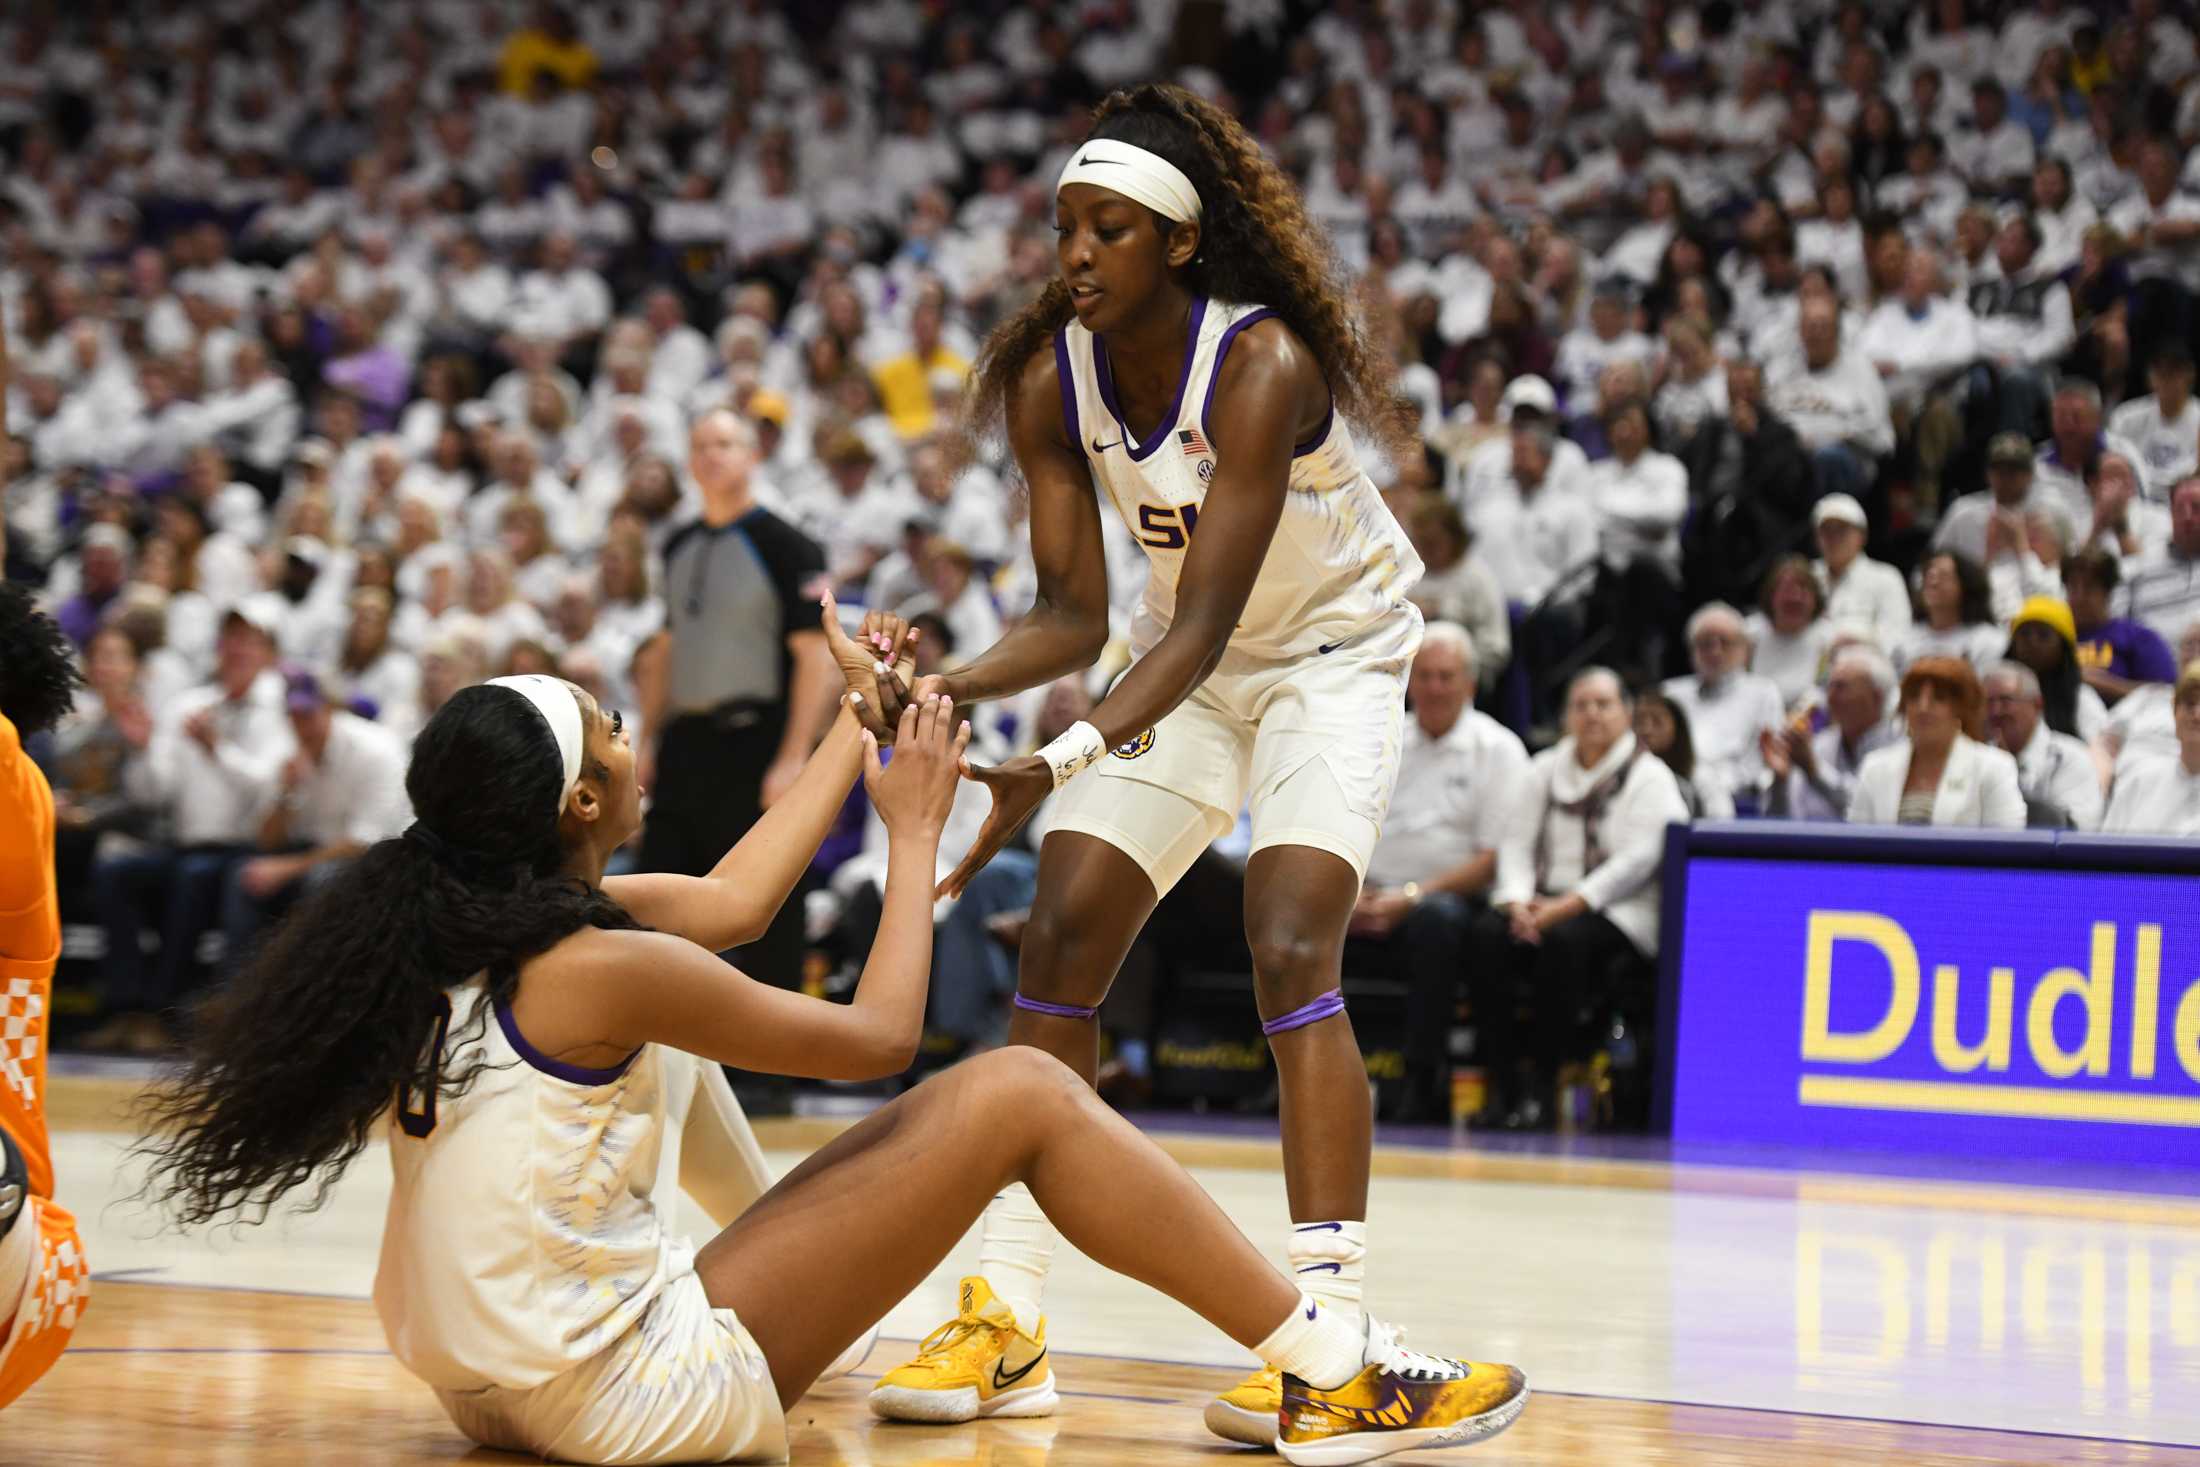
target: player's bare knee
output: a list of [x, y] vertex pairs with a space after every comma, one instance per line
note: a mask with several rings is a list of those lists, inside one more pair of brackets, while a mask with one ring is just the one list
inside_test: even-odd
[[997, 1106], [1000, 1113], [1013, 1114], [1035, 1122], [1042, 1131], [1061, 1108], [1080, 1103], [1090, 1091], [1074, 1070], [1044, 1049], [1014, 1043], [973, 1060], [972, 1066], [982, 1068], [989, 1095], [989, 1106]]
[[1035, 905], [1024, 933], [1019, 962], [1019, 991], [1029, 998], [1052, 1002], [1090, 1004], [1099, 1001], [1089, 963], [1080, 961], [1080, 952], [1090, 944], [1080, 937], [1081, 930], [1090, 925], [1076, 914], [1062, 912], [1043, 903]]
[[1255, 923], [1248, 935], [1258, 989], [1264, 999], [1298, 997], [1295, 1002], [1311, 996], [1318, 989], [1332, 987], [1339, 953], [1333, 938], [1295, 920], [1281, 919], [1271, 923]]

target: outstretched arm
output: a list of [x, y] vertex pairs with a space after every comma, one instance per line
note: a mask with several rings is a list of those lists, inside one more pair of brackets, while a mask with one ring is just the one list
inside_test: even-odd
[[859, 641], [848, 639], [838, 623], [837, 609], [828, 595], [821, 620], [825, 645], [852, 688], [871, 687], [872, 697], [847, 696], [826, 737], [785, 792], [705, 877], [648, 873], [606, 878], [603, 889], [645, 925], [678, 935], [713, 952], [750, 942], [765, 930], [808, 867], [862, 769], [863, 734], [857, 714], [876, 702], [877, 679], [869, 670], [885, 652], [875, 647], [902, 646], [899, 674], [906, 680], [915, 667], [908, 654], [912, 638], [902, 619], [874, 613], [866, 618]]
[[612, 1063], [647, 1042], [665, 1043], [707, 1060], [762, 1072], [826, 1079], [873, 1079], [898, 1073], [910, 1063], [921, 1035], [932, 953], [932, 881], [940, 831], [953, 800], [957, 766], [970, 733], [951, 704], [935, 697], [905, 712], [891, 771], [881, 771], [874, 743], [862, 744], [865, 784], [890, 836], [889, 866], [879, 929], [851, 1002], [840, 1003], [758, 983], [693, 943], [663, 932], [591, 929], [577, 933], [530, 967], [513, 1005], [515, 1020], [546, 1052], [580, 1063]]

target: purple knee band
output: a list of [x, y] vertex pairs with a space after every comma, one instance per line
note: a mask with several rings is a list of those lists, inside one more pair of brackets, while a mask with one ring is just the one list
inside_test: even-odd
[[1082, 1006], [1059, 1004], [1030, 999], [1018, 992], [1014, 995], [1013, 1003], [1016, 1008], [1057, 1017], [1076, 1019], [1090, 1019], [1097, 1013], [1097, 1006]]
[[1270, 1036], [1304, 1027], [1344, 1012], [1345, 1003], [1340, 990], [1330, 990], [1299, 1008], [1262, 1024], [1263, 1035]]

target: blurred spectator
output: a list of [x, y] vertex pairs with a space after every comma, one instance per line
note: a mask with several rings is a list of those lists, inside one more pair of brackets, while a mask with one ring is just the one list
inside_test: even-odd
[[1893, 664], [1881, 652], [1866, 646], [1847, 646], [1834, 654], [1824, 693], [1828, 725], [1813, 734], [1797, 719], [1760, 733], [1760, 752], [1771, 779], [1763, 812], [1777, 819], [1840, 820], [1847, 818], [1865, 757], [1900, 737], [1887, 718], [1898, 685]]
[[2180, 635], [2184, 627], [2200, 616], [2200, 477], [2188, 477], [2175, 484], [2170, 497], [2171, 526], [2169, 543], [2150, 549], [2130, 569], [2118, 604], [2123, 613], [2167, 640]]
[[1959, 826], [2014, 830], [2024, 827], [2027, 812], [2013, 757], [1984, 742], [1983, 696], [1979, 678], [1968, 661], [1934, 655], [1912, 664], [1902, 677], [1901, 700], [1905, 737], [1865, 757], [1847, 816], [1851, 824]]
[[413, 816], [405, 788], [407, 746], [387, 729], [333, 705], [318, 677], [308, 669], [294, 666], [285, 673], [285, 706], [295, 746], [277, 776], [256, 837], [260, 852], [230, 867], [221, 907], [226, 961], [238, 962], [267, 923], [337, 874], [372, 843], [399, 836]]
[[2049, 728], [2044, 717], [2045, 704], [2039, 680], [2031, 668], [2020, 662], [2002, 661], [1989, 669], [1983, 684], [1986, 725], [1995, 745], [2014, 756], [2031, 826], [2091, 830], [2099, 825], [2103, 809], [2101, 784], [2087, 743]]
[[1775, 562], [1766, 575], [1757, 610], [1750, 614], [1744, 626], [1750, 648], [1749, 671], [1772, 681], [1784, 705], [1791, 708], [1808, 699], [1820, 686], [1837, 631], [1826, 614], [1826, 598], [1809, 560], [1800, 555], [1788, 555]]
[[2171, 486], [2200, 467], [2200, 405], [2194, 398], [2195, 369], [2191, 349], [2184, 340], [2173, 339], [2162, 343], [2147, 366], [2150, 394], [2122, 404], [2110, 415], [2107, 431], [2135, 448], [2146, 491], [2154, 497], [2165, 499]]
[[2085, 684], [2077, 652], [2075, 621], [2068, 605], [2057, 598], [2037, 597], [2026, 601], [2013, 621], [2006, 656], [2031, 668], [2039, 679], [2045, 701], [2045, 716], [2050, 728], [2088, 742], [2099, 735], [2107, 723], [2107, 710], [2098, 693]]
[[1632, 727], [1643, 748], [1665, 762], [1672, 771], [1690, 818], [1733, 819], [1736, 813], [1730, 791], [1715, 781], [1699, 789], [1695, 782], [1696, 760], [1692, 731], [1687, 710], [1659, 690], [1646, 688], [1635, 700]]
[[1477, 666], [1484, 688], [1494, 685], [1511, 656], [1510, 624], [1503, 593], [1456, 508], [1437, 494], [1420, 495], [1409, 512], [1408, 533], [1425, 566], [1424, 576], [1408, 595], [1431, 622], [1452, 622], [1464, 627], [1472, 639], [1470, 661]]
[[1959, 657], [1969, 662], [1976, 673], [2002, 657], [2005, 639], [1992, 610], [1991, 588], [1984, 572], [1974, 560], [1953, 551], [1939, 551], [1926, 558], [1919, 577], [1920, 620], [1897, 647], [1893, 661], [1901, 669], [1927, 657]]
[[1870, 486], [1878, 459], [1894, 451], [1895, 439], [1886, 390], [1876, 369], [1864, 356], [1842, 344], [1839, 305], [1822, 297], [1804, 302], [1796, 320], [1802, 348], [1800, 356], [1779, 358], [1766, 373], [1765, 404], [1791, 425], [1813, 457], [1819, 492], [1859, 495]]
[[[1485, 1118], [1499, 1124], [1539, 1127], [1553, 1121], [1559, 1066], [1587, 1054], [1588, 1035], [1581, 1018], [1615, 999], [1640, 998], [1648, 989], [1647, 961], [1656, 955], [1659, 923], [1657, 878], [1667, 824], [1689, 818], [1670, 768], [1641, 750], [1630, 728], [1630, 703], [1616, 673], [1594, 667], [1577, 675], [1567, 693], [1564, 739], [1535, 758], [1500, 847], [1491, 909], [1475, 921], [1469, 983], [1477, 1029], [1476, 1052], [1492, 1088]], [[1524, 1008], [1533, 1015], [1524, 1033], [1518, 1016]]]
[[1750, 641], [1742, 616], [1734, 607], [1716, 601], [1694, 612], [1687, 625], [1687, 638], [1694, 674], [1665, 681], [1662, 691], [1687, 713], [1693, 739], [1696, 785], [1703, 790], [1717, 790], [1736, 801], [1753, 800], [1766, 774], [1758, 748], [1761, 730], [1779, 727], [1786, 715], [1781, 693], [1772, 679], [1749, 671]]
[[2063, 580], [2077, 635], [2078, 658], [2086, 683], [2111, 706], [2141, 683], [2172, 683], [2178, 666], [2168, 646], [2157, 633], [2126, 617], [2113, 616], [2110, 611], [2123, 575], [2117, 556], [2101, 548], [2089, 548], [2072, 557], [2063, 565]]
[[1676, 459], [1654, 449], [1647, 406], [1638, 398], [1617, 403], [1604, 423], [1613, 455], [1591, 466], [1585, 478], [1586, 494], [1597, 519], [1600, 570], [1594, 621], [1616, 633], [1616, 646], [1649, 675], [1661, 670], [1671, 629], [1683, 604], [1679, 530], [1688, 508], [1688, 475]]
[[56, 857], [63, 886], [73, 887], [87, 877], [100, 837], [110, 831], [145, 835], [156, 812], [130, 792], [145, 782], [137, 768], [145, 760], [154, 729], [154, 715], [142, 689], [140, 655], [121, 625], [108, 625], [95, 632], [84, 655], [86, 684], [69, 716], [53, 732], [51, 775], [56, 798]]
[[2177, 751], [2174, 756], [2163, 754], [2141, 755], [2118, 769], [2114, 793], [2102, 825], [2103, 831], [2116, 834], [2155, 834], [2187, 838], [2200, 836], [2200, 661], [2188, 664], [2174, 685], [2173, 703]]
[[1935, 551], [1955, 551], [1988, 572], [1990, 594], [2006, 615], [2028, 596], [2053, 593], [2056, 587], [2048, 565], [2060, 562], [2059, 548], [2051, 561], [2039, 552], [2050, 545], [2068, 545], [2073, 538], [2067, 505], [2059, 494], [2037, 482], [2031, 442], [2019, 433], [2002, 432], [1991, 439], [1987, 460], [1988, 490], [1962, 496], [1945, 509], [1931, 542]]
[[[156, 1053], [168, 1048], [165, 1014], [187, 988], [200, 937], [215, 925], [228, 872], [249, 853], [260, 811], [294, 745], [283, 711], [284, 683], [274, 671], [276, 640], [284, 614], [279, 598], [262, 593], [232, 607], [221, 624], [215, 680], [158, 710], [158, 725], [126, 791], [135, 799], [160, 810], [167, 824], [169, 842], [101, 858], [94, 873], [94, 900], [105, 935], [103, 1007], [110, 1016], [85, 1042], [93, 1047]], [[140, 946], [141, 930], [150, 924], [158, 934], [158, 949], [150, 963]]]
[[1863, 554], [1870, 524], [1862, 507], [1852, 496], [1837, 494], [1823, 496], [1812, 509], [1812, 523], [1821, 558], [1812, 565], [1826, 593], [1825, 615], [1837, 632], [1867, 637], [1883, 651], [1900, 647], [1911, 629], [1913, 618], [1908, 588], [1899, 570]]
[[1528, 773], [1528, 753], [1517, 736], [1471, 706], [1476, 682], [1476, 650], [1470, 633], [1454, 623], [1435, 621], [1428, 628], [1408, 679], [1411, 711], [1402, 746], [1398, 787], [1355, 909], [1344, 960], [1345, 972], [1374, 971], [1403, 976], [1411, 986], [1404, 1093], [1393, 1119], [1414, 1122], [1449, 1115], [1450, 1037], [1469, 928], [1496, 876], [1498, 846], [1507, 834], [1512, 803]]

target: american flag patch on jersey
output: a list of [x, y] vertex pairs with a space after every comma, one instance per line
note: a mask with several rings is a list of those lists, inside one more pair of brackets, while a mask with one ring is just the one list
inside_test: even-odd
[[1185, 456], [1194, 456], [1211, 453], [1212, 449], [1197, 428], [1178, 431], [1177, 436]]

